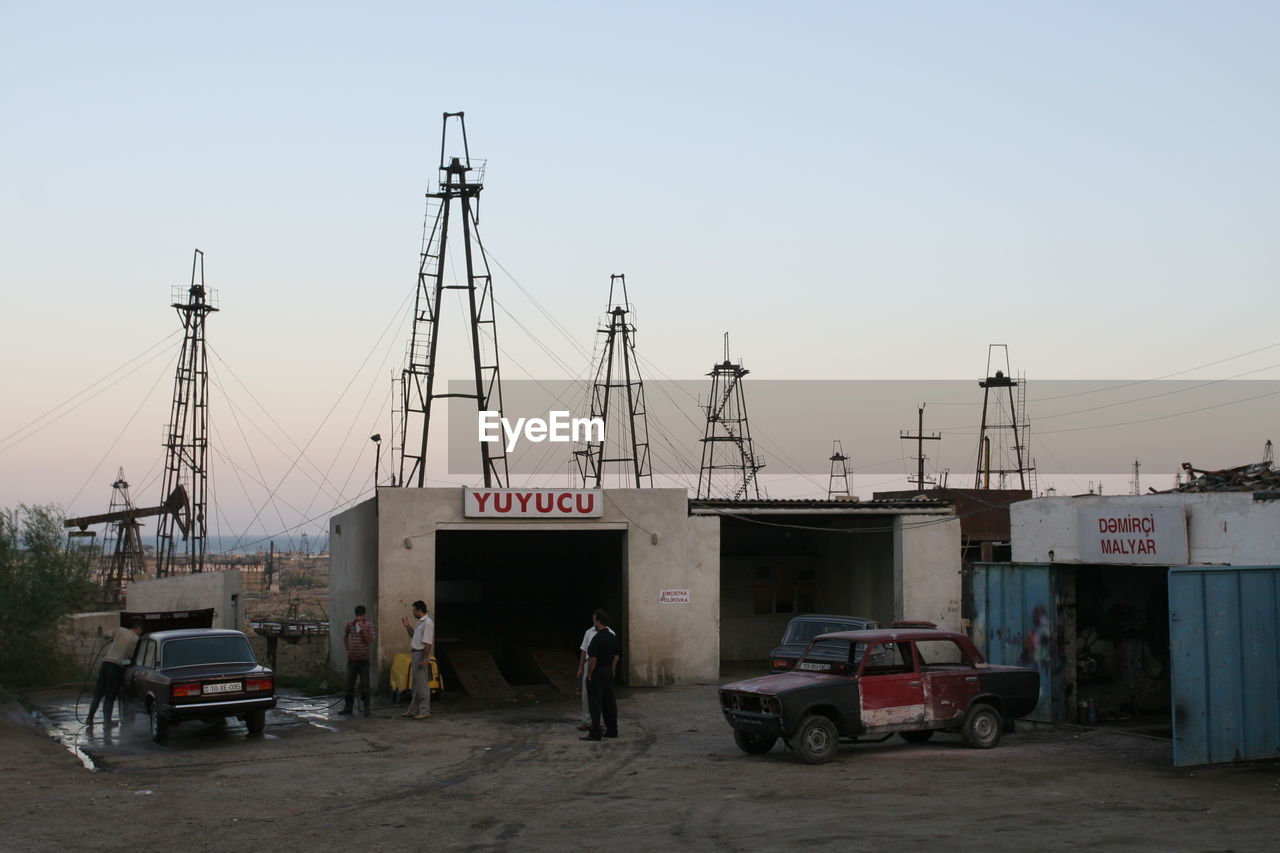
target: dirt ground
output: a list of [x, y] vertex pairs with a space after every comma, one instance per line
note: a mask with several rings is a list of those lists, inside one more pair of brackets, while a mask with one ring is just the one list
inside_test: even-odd
[[[376, 701], [373, 717], [341, 718], [323, 701], [284, 697], [262, 737], [249, 737], [242, 726], [182, 725], [163, 748], [148, 741], [142, 718], [108, 736], [78, 728], [73, 690], [28, 693], [40, 716], [13, 702], [0, 714], [0, 793], [5, 804], [1, 848], [9, 850], [97, 849], [106, 851], [405, 849], [458, 850], [762, 850], [1104, 849], [1189, 851], [1272, 850], [1280, 827], [1280, 761], [1182, 770], [1170, 766], [1170, 741], [1095, 730], [1046, 730], [1008, 735], [994, 751], [969, 750], [950, 734], [920, 746], [893, 741], [847, 746], [830, 765], [807, 766], [779, 746], [765, 757], [740, 754], [717, 708], [715, 685], [622, 691], [619, 740], [588, 744], [577, 740], [577, 697], [528, 697], [518, 705], [488, 710], [450, 699], [435, 704], [430, 721], [403, 720], [397, 706]], [[100, 769], [90, 773], [67, 747], [78, 744]], [[41, 725], [53, 728], [67, 743], [56, 743]]]

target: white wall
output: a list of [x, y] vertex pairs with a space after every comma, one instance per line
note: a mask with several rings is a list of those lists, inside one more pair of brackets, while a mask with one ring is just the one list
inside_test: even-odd
[[894, 518], [896, 619], [929, 620], [943, 630], [961, 631], [961, 572], [962, 568], [960, 520], [952, 515], [901, 515]]
[[1255, 501], [1251, 492], [1177, 493], [1134, 496], [1099, 496], [1040, 498], [1011, 504], [1012, 556], [1016, 563], [1080, 562], [1078, 511], [1079, 507], [1128, 511], [1139, 515], [1144, 507], [1184, 507], [1188, 521], [1189, 565], [1280, 565], [1280, 501]]
[[[343, 632], [346, 623], [354, 617], [354, 607], [360, 603], [366, 606], [368, 619], [379, 626], [379, 643], [382, 637], [378, 603], [378, 501], [376, 497], [330, 519], [330, 596], [329, 615], [331, 628], [328, 636], [329, 658], [334, 668], [345, 675], [346, 659]], [[372, 667], [371, 678], [375, 690], [381, 686], [379, 671]], [[395, 625], [400, 634], [404, 632]]]
[[[600, 519], [516, 520], [464, 518], [462, 488], [380, 489], [377, 501], [377, 565], [376, 602], [364, 602], [376, 613], [379, 630], [378, 669], [386, 672], [395, 654], [408, 651], [409, 637], [400, 624], [415, 599], [422, 599], [435, 611], [436, 535], [441, 530], [478, 531], [486, 528], [544, 530], [624, 530], [626, 535], [625, 567], [627, 626], [625, 666], [630, 686], [715, 682], [719, 675], [719, 557], [718, 520], [690, 519], [685, 489], [633, 489], [605, 490], [604, 513]], [[333, 519], [331, 530], [331, 583], [343, 589], [360, 590], [364, 545], [342, 543], [349, 536], [365, 541], [370, 501]], [[661, 604], [658, 597], [661, 589], [688, 589], [691, 597], [688, 604]], [[334, 632], [341, 631], [334, 601]]]
[[129, 611], [176, 611], [215, 608], [214, 627], [245, 630], [243, 609], [240, 604], [244, 589], [243, 577], [238, 569], [226, 571], [206, 572], [140, 581], [132, 581], [127, 585], [125, 609]]

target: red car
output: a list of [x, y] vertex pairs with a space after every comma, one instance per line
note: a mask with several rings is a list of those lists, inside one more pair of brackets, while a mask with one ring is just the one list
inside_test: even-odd
[[780, 738], [809, 764], [829, 762], [841, 741], [884, 740], [896, 733], [913, 744], [929, 740], [936, 731], [959, 732], [967, 745], [983, 749], [996, 746], [1007, 723], [1032, 711], [1038, 702], [1040, 674], [1032, 668], [989, 665], [965, 635], [936, 629], [908, 628], [827, 633], [814, 638], [793, 671], [725, 685], [720, 689], [720, 706], [740, 748], [751, 755], [768, 752]]

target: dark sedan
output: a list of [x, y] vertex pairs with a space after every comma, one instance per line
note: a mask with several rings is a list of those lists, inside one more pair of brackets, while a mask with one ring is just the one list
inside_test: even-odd
[[188, 720], [221, 721], [233, 716], [245, 722], [250, 734], [260, 734], [264, 730], [266, 710], [275, 707], [274, 678], [272, 671], [258, 664], [246, 636], [239, 631], [212, 629], [183, 629], [146, 634], [140, 639], [132, 665], [126, 669], [124, 688], [126, 715], [142, 712], [149, 716], [151, 736], [158, 744], [166, 741], [170, 728]]
[[[780, 643], [770, 654], [770, 671], [775, 673], [791, 671], [813, 638], [821, 634], [846, 631], [871, 630], [879, 627], [879, 623], [875, 620], [863, 617], [819, 614], [805, 614], [794, 617], [788, 624]], [[816, 656], [822, 655], [820, 649]]]

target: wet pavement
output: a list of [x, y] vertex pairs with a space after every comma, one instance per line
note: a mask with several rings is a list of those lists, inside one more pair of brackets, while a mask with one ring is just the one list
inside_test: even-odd
[[[205, 753], [207, 758], [216, 760], [218, 750], [244, 747], [247, 742], [268, 743], [274, 740], [298, 738], [326, 733], [338, 733], [341, 722], [364, 717], [338, 716], [343, 698], [331, 696], [311, 697], [287, 691], [277, 693], [277, 706], [267, 712], [266, 729], [261, 736], [250, 736], [244, 723], [232, 717], [217, 723], [189, 721], [171, 728], [167, 742], [162, 746], [151, 741], [148, 719], [143, 713], [118, 715], [110, 728], [103, 723], [100, 709], [93, 726], [85, 723], [91, 696], [64, 689], [28, 691], [32, 721], [81, 761], [89, 770], [169, 763], [166, 759], [180, 753], [190, 758]], [[401, 710], [391, 705], [381, 707], [374, 703], [374, 716], [390, 716]]]

